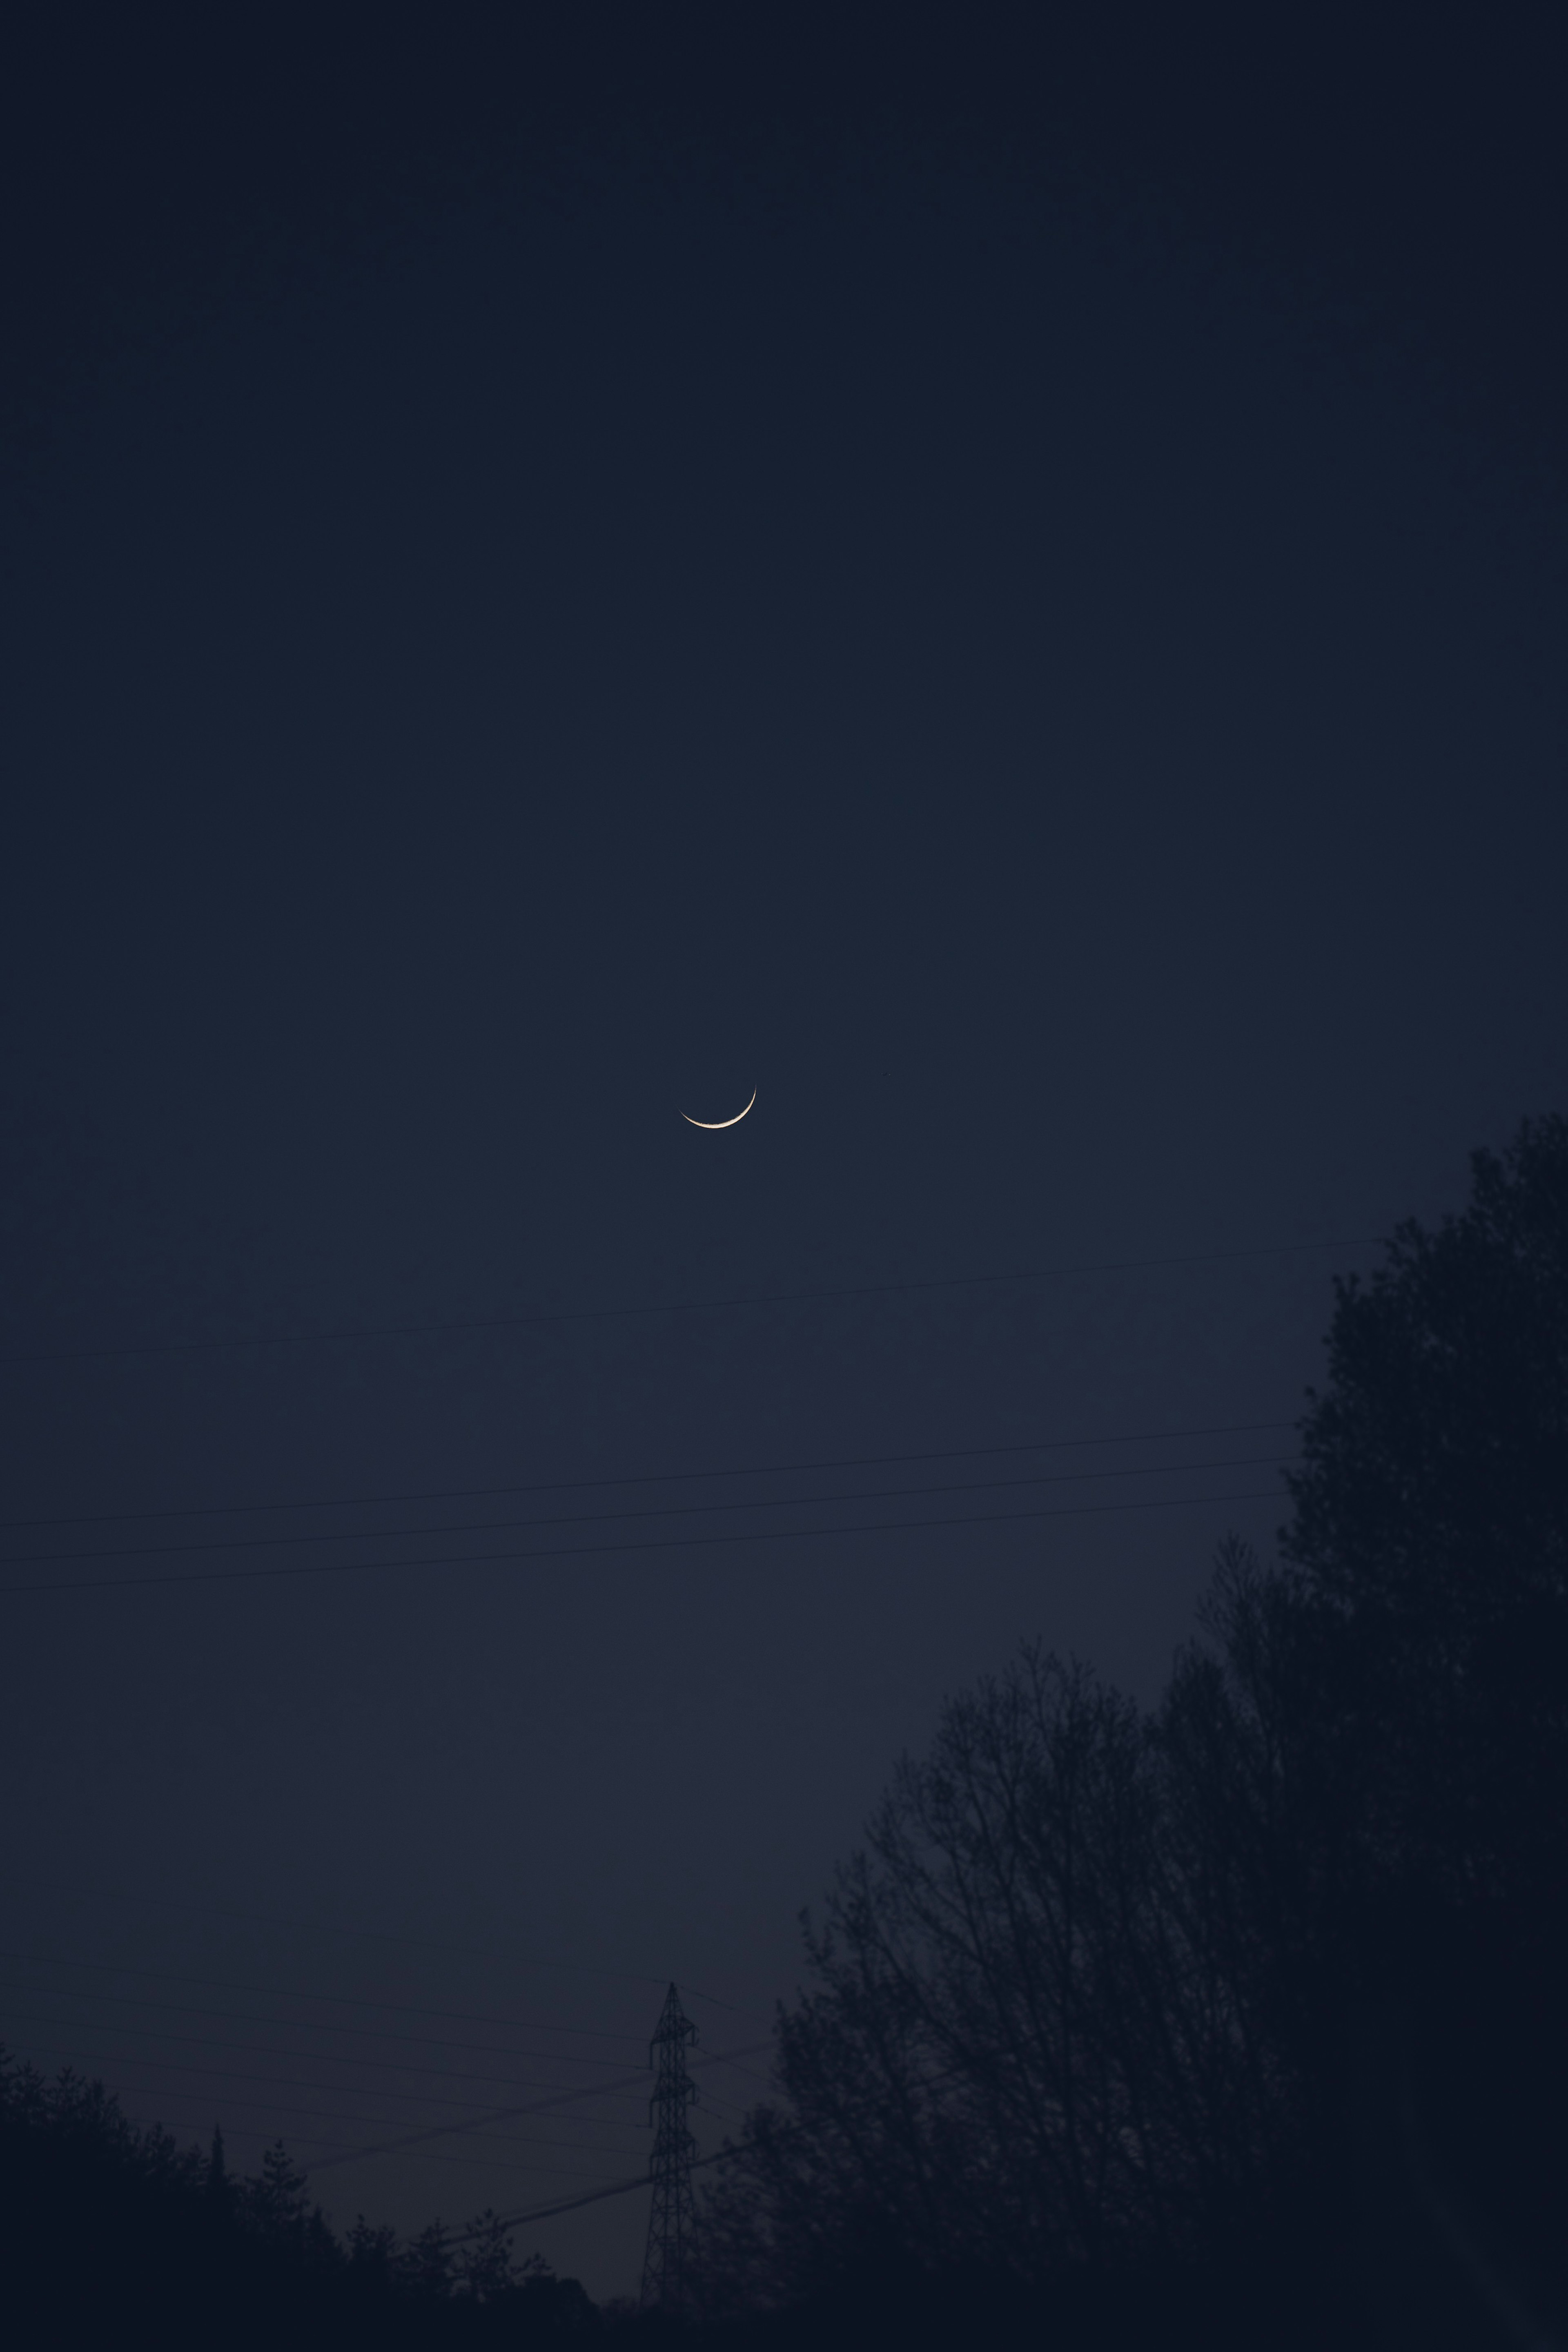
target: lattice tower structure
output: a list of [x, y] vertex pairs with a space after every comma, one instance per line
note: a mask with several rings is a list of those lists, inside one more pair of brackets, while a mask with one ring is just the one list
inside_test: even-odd
[[656, 2068], [655, 2090], [650, 2104], [650, 2122], [655, 2133], [651, 2165], [653, 2196], [641, 2295], [642, 2306], [675, 2311], [685, 2305], [688, 2287], [687, 2270], [693, 2222], [691, 2168], [697, 2147], [688, 2125], [688, 2113], [698, 2094], [686, 2067], [686, 2050], [696, 2040], [696, 2026], [683, 2011], [675, 1984], [671, 1982], [650, 2049], [650, 2063]]

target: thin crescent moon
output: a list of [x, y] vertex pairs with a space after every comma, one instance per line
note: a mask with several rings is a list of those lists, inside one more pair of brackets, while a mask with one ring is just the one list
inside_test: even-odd
[[732, 1127], [746, 1116], [757, 1099], [757, 1091], [754, 1087], [753, 1096], [742, 1111], [732, 1118], [720, 1122], [705, 1122], [693, 1119], [686, 1113], [680, 1114], [688, 1123], [709, 1131], [716, 1131]]

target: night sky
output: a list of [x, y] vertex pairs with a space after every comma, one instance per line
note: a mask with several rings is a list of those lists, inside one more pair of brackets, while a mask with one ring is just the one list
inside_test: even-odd
[[[68, 2058], [248, 2168], [281, 2133], [337, 2221], [521, 2210], [637, 2172], [647, 2159], [645, 2044], [671, 1977], [700, 2022], [706, 2147], [761, 2092], [771, 2005], [800, 1981], [799, 1921], [942, 1701], [1036, 1635], [1152, 1698], [1228, 1528], [1269, 1548], [1338, 1271], [1368, 1265], [1396, 1219], [1458, 1205], [1469, 1150], [1568, 1100], [1568, 682], [1563, 663], [1568, 388], [1561, 66], [1547, 10], [1224, 12], [417, 8], [368, 16], [19, 11], [5, 70], [3, 1152], [5, 1871], [0, 1878], [0, 2038], [52, 2068]], [[520, 2232], [597, 2295], [634, 2291], [647, 2202], [633, 2194]]]

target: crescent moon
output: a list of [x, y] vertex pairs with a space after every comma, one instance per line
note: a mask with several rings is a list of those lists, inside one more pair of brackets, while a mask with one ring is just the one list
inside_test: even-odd
[[746, 1116], [757, 1099], [757, 1091], [754, 1087], [753, 1096], [741, 1112], [731, 1118], [719, 1122], [704, 1122], [690, 1118], [689, 1115], [684, 1113], [680, 1114], [688, 1123], [709, 1131], [716, 1131], [732, 1127]]

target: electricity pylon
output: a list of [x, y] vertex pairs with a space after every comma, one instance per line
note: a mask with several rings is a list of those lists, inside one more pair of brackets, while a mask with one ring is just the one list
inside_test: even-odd
[[696, 2039], [696, 2025], [684, 2014], [674, 1982], [671, 1983], [650, 2049], [650, 2064], [657, 2067], [655, 2092], [650, 2103], [650, 2122], [655, 2133], [651, 2165], [653, 2198], [641, 2294], [642, 2306], [678, 2310], [685, 2300], [686, 2270], [693, 2216], [691, 2169], [696, 2144], [687, 2124], [688, 2109], [698, 2095], [685, 2066], [686, 2047]]

